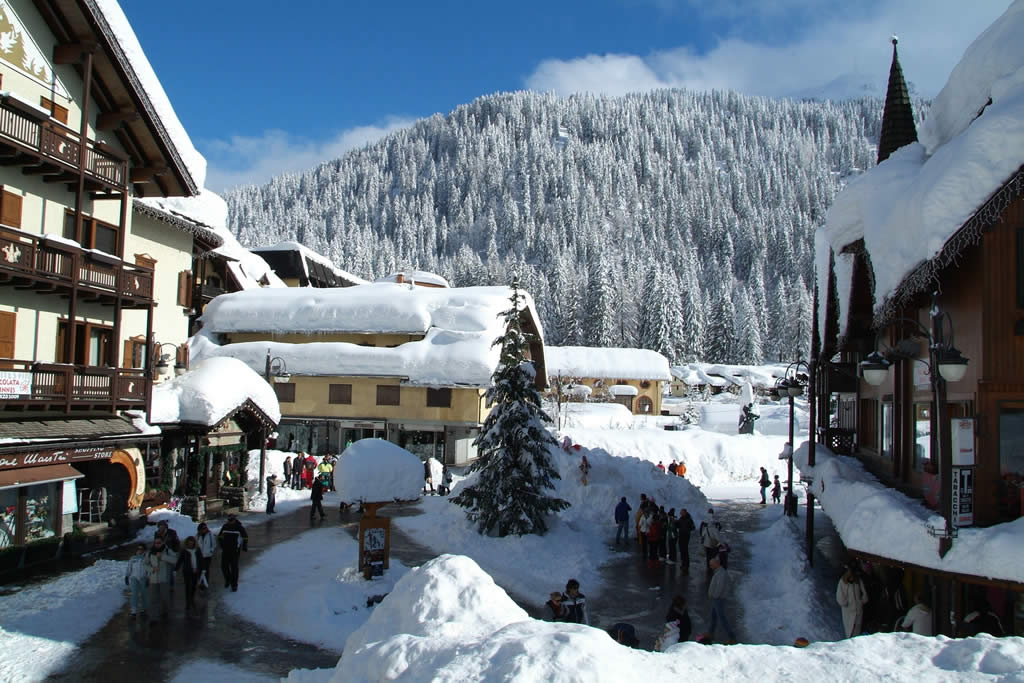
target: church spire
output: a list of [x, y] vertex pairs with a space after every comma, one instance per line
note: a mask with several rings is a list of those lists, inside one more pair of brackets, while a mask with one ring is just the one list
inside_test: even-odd
[[897, 47], [898, 37], [892, 36], [893, 52], [878, 148], [878, 163], [882, 162], [898, 149], [918, 140], [909, 93], [898, 58]]

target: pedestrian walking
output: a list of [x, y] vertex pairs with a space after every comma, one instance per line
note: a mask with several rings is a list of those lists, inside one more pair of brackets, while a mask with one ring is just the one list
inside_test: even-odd
[[659, 461], [657, 465], [657, 469], [664, 473], [666, 472], [666, 469], [662, 461]]
[[125, 574], [125, 584], [130, 590], [130, 612], [133, 617], [141, 612], [147, 611], [148, 605], [148, 573], [146, 563], [146, 555], [147, 549], [145, 544], [141, 543], [136, 546], [136, 552], [128, 561]]
[[648, 560], [649, 556], [649, 533], [652, 520], [650, 505], [645, 506], [647, 507], [642, 507], [639, 514], [640, 515], [637, 527], [637, 532], [641, 548], [641, 555], [643, 559]]
[[145, 561], [149, 585], [148, 608], [148, 614], [151, 621], [155, 621], [159, 618], [167, 615], [170, 607], [171, 597], [170, 590], [174, 580], [174, 570], [177, 560], [177, 553], [171, 548], [165, 545], [162, 538], [154, 538], [153, 544], [147, 554]]
[[855, 564], [851, 563], [847, 567], [837, 586], [836, 599], [841, 608], [844, 628], [844, 636], [848, 638], [861, 634], [864, 606], [868, 600], [868, 595], [863, 583], [857, 573]]
[[442, 467], [441, 483], [438, 488], [439, 495], [446, 496], [451, 492], [451, 484], [453, 480], [453, 476], [446, 463]]
[[659, 510], [655, 509], [651, 511], [647, 534], [648, 558], [648, 568], [655, 569], [658, 564], [660, 546], [662, 542], [662, 528], [663, 526]]
[[764, 506], [767, 502], [766, 493], [771, 483], [767, 471], [764, 467], [760, 467], [760, 477], [759, 482], [761, 499], [760, 504]]
[[287, 456], [284, 461], [283, 466], [283, 472], [284, 478], [283, 485], [287, 488], [290, 484], [291, 480], [292, 456]]
[[705, 552], [706, 568], [710, 577], [711, 569], [711, 561], [718, 553], [718, 547], [720, 543], [713, 519], [713, 509], [709, 509], [708, 514], [711, 521], [707, 520], [702, 521], [699, 530], [700, 539]]
[[671, 464], [668, 467], [668, 473], [674, 475], [676, 474], [678, 466], [677, 460], [673, 460]]
[[771, 492], [772, 494], [773, 504], [777, 504], [780, 503], [782, 490], [782, 486], [779, 479], [779, 475], [774, 475], [774, 481]]
[[736, 638], [725, 612], [725, 602], [730, 597], [732, 589], [731, 579], [726, 568], [722, 567], [717, 557], [710, 559], [710, 569], [713, 573], [708, 589], [708, 596], [711, 602], [711, 611], [709, 633], [713, 639], [717, 624], [720, 620], [727, 636], [726, 644], [735, 644]]
[[335, 482], [335, 472], [338, 459], [336, 455], [332, 454], [327, 456], [331, 468], [329, 472], [328, 482], [327, 483], [329, 491], [333, 492], [336, 491]]
[[679, 519], [677, 524], [678, 536], [679, 561], [683, 572], [688, 574], [690, 561], [689, 546], [691, 535], [695, 528], [694, 522], [688, 511], [684, 507], [680, 511]]
[[562, 598], [562, 603], [567, 611], [566, 621], [576, 623], [586, 624], [589, 625], [589, 618], [585, 596], [579, 592], [579, 582], [575, 579], [570, 579], [566, 585], [566, 591]]
[[331, 478], [333, 471], [333, 465], [328, 455], [324, 455], [320, 463], [317, 467], [316, 475], [323, 485], [326, 490], [330, 490], [331, 484]]
[[632, 508], [628, 503], [624, 495], [616, 506], [614, 513], [614, 518], [617, 526], [616, 541], [617, 546], [623, 537], [627, 544], [629, 540], [628, 533], [628, 525]]
[[241, 523], [234, 514], [228, 514], [228, 520], [221, 529], [218, 535], [222, 558], [221, 566], [226, 588], [230, 587], [233, 592], [238, 590], [240, 553], [248, 550], [248, 534]]
[[300, 452], [294, 457], [292, 465], [292, 481], [291, 486], [295, 489], [302, 489], [302, 474], [304, 467], [305, 454]]
[[266, 514], [274, 514], [275, 512], [277, 478], [276, 474], [272, 474], [266, 478], [267, 490], [267, 495]]
[[176, 531], [169, 527], [166, 520], [160, 520], [157, 524], [157, 531], [155, 532], [154, 539], [158, 538], [162, 541], [164, 546], [169, 548], [177, 553], [180, 549], [180, 541]]
[[310, 522], [313, 522], [315, 514], [319, 512], [321, 522], [326, 516], [322, 504], [324, 487], [321, 481], [318, 479], [312, 483], [311, 500]]
[[433, 485], [429, 459], [428, 459], [423, 462], [424, 472], [424, 495], [428, 492], [432, 494], [436, 493]]
[[202, 571], [202, 554], [198, 547], [196, 537], [190, 536], [184, 541], [181, 553], [179, 553], [175, 568], [176, 570], [180, 568], [182, 572], [185, 589], [186, 614], [190, 614], [194, 611], [196, 590]]
[[204, 590], [209, 587], [209, 583], [210, 577], [209, 572], [212, 562], [213, 556], [216, 546], [216, 541], [205, 522], [202, 522], [198, 525], [196, 539], [197, 545], [201, 553], [201, 572], [198, 584], [200, 590]]
[[665, 528], [665, 542], [667, 546], [667, 552], [668, 556], [666, 562], [670, 565], [675, 565], [677, 560], [677, 542], [679, 530], [678, 525], [678, 519], [676, 518], [675, 509], [671, 508], [668, 513]]

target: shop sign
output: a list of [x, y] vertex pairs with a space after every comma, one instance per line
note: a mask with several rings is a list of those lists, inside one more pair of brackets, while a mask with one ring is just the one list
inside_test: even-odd
[[931, 379], [928, 366], [925, 361], [927, 359], [917, 359], [921, 362], [912, 362], [913, 374], [913, 383], [916, 388], [929, 387], [931, 386]]
[[0, 470], [27, 467], [48, 465], [86, 461], [110, 459], [115, 451], [113, 447], [92, 447], [90, 448], [73, 448], [69, 449], [37, 451], [25, 453], [5, 454], [0, 454]]
[[951, 426], [952, 461], [953, 466], [971, 466], [975, 464], [974, 420], [967, 418], [953, 418]]
[[21, 396], [30, 396], [32, 392], [32, 373], [28, 372], [10, 371], [0, 371], [0, 399], [15, 399]]
[[973, 485], [974, 467], [953, 467], [952, 472], [952, 524], [954, 527], [973, 526]]

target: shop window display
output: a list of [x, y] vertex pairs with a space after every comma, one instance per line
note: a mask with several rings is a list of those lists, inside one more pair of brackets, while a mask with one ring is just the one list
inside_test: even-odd
[[57, 512], [54, 505], [56, 499], [55, 492], [55, 485], [51, 483], [27, 487], [26, 514], [26, 543], [55, 536]]
[[6, 547], [14, 545], [16, 539], [17, 523], [18, 489], [14, 488], [10, 488], [0, 490], [0, 548]]

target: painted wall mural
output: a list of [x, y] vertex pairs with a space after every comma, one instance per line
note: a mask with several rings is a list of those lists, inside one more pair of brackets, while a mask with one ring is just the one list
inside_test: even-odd
[[60, 80], [55, 77], [52, 67], [40, 48], [25, 29], [24, 25], [7, 0], [0, 0], [0, 59], [45, 86], [52, 89], [55, 94], [65, 98], [70, 98], [69, 93]]

